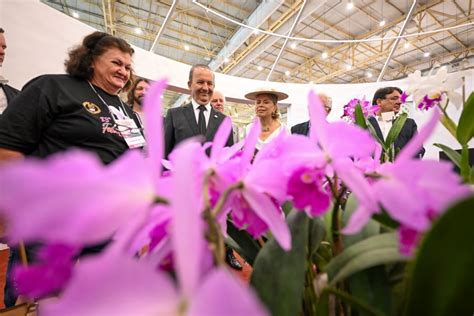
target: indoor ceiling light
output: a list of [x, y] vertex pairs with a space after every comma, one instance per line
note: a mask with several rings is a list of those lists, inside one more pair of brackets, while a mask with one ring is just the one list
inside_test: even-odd
[[141, 28], [137, 27], [134, 29], [134, 32], [137, 34], [142, 34], [143, 32]]
[[346, 6], [347, 9], [350, 10], [354, 8], [354, 5], [352, 1], [349, 1]]
[[296, 43], [293, 43], [289, 46], [293, 49], [296, 49], [297, 45]]
[[258, 71], [262, 71], [263, 69], [263, 68], [260, 64], [257, 68]]
[[379, 22], [379, 26], [383, 27], [386, 23], [385, 20], [383, 20]]
[[79, 18], [79, 13], [77, 11], [73, 11], [72, 14], [73, 17], [77, 19]]
[[410, 43], [409, 42], [405, 42], [404, 47], [405, 48], [409, 48], [410, 47]]
[[326, 59], [328, 57], [328, 53], [327, 52], [323, 52], [321, 56], [322, 56], [323, 59]]
[[370, 71], [366, 73], [366, 75], [368, 78], [372, 78], [373, 76], [373, 75]]
[[425, 57], [430, 57], [430, 52], [426, 52], [422, 55]]
[[309, 81], [310, 86], [311, 85], [315, 83], [313, 81]]
[[284, 72], [286, 73], [285, 74], [286, 76], [290, 76], [290, 71], [288, 70]]
[[225, 63], [227, 63], [231, 60], [227, 57], [225, 57], [224, 60]]
[[352, 65], [350, 64], [346, 64], [345, 68], [347, 69], [345, 70], [351, 70], [352, 69]]
[[190, 50], [190, 46], [186, 44], [185, 43], [184, 48], [187, 52], [188, 51]]
[[258, 29], [254, 29], [252, 33], [255, 35], [259, 34], [259, 30]]

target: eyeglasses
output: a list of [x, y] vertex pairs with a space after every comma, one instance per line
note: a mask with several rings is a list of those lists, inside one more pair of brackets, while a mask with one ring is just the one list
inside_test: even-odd
[[117, 131], [124, 135], [126, 135], [141, 134], [139, 133], [145, 129], [136, 127], [133, 128], [128, 126], [115, 123], [115, 124], [113, 128]]

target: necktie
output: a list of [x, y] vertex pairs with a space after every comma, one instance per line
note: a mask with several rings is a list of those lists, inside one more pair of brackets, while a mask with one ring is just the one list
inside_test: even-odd
[[200, 133], [200, 134], [204, 136], [206, 135], [206, 122], [204, 114], [205, 113], [203, 112], [207, 110], [205, 106], [203, 105], [201, 105], [198, 107], [199, 111], [198, 125]]

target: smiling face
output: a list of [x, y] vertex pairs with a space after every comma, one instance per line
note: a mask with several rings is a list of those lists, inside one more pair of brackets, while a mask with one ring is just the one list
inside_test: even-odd
[[212, 71], [205, 68], [198, 67], [193, 70], [192, 79], [188, 82], [188, 86], [191, 91], [192, 98], [200, 105], [205, 105], [209, 103], [213, 94], [214, 88], [214, 76]]
[[255, 100], [255, 107], [256, 115], [260, 118], [266, 118], [271, 117], [273, 112], [274, 113], [277, 109], [277, 105], [274, 100], [275, 99], [273, 95], [267, 94], [258, 94]]
[[225, 98], [223, 94], [217, 91], [215, 91], [212, 96], [211, 101], [211, 106], [216, 110], [222, 113], [224, 112], [224, 110]]
[[92, 63], [93, 73], [91, 80], [92, 83], [111, 94], [117, 94], [126, 84], [130, 77], [132, 56], [129, 53], [123, 52], [117, 48], [111, 48], [101, 55], [95, 58]]

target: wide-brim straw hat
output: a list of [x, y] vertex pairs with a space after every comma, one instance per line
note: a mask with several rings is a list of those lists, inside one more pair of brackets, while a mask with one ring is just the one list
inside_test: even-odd
[[250, 100], [256, 100], [257, 96], [263, 94], [267, 94], [274, 95], [276, 96], [278, 101], [280, 101], [288, 98], [288, 96], [286, 93], [280, 92], [275, 89], [271, 88], [261, 88], [257, 90], [246, 94], [245, 97], [246, 98]]

